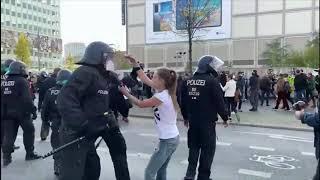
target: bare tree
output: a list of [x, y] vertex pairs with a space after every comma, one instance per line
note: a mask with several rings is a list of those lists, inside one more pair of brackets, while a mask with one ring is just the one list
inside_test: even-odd
[[[188, 2], [180, 9], [178, 9], [178, 4], [176, 5], [177, 9], [176, 8], [177, 13], [182, 19], [183, 24], [182, 25], [175, 33], [179, 34], [183, 34], [187, 35], [188, 39], [188, 68], [190, 73], [192, 73], [192, 51], [193, 41], [199, 38], [199, 36], [196, 36], [196, 32], [200, 30], [200, 29], [205, 30], [204, 27], [204, 23], [209, 20], [212, 15], [217, 8], [219, 8], [215, 3], [220, 1], [214, 0], [185, 0]], [[180, 1], [180, 3], [186, 3], [181, 1]]]

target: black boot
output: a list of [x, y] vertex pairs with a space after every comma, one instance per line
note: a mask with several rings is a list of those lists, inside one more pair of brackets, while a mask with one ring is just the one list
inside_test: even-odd
[[34, 152], [30, 152], [32, 153], [27, 153], [25, 159], [26, 161], [31, 160], [35, 160], [40, 158], [42, 157]]
[[11, 154], [3, 154], [3, 166], [7, 166], [12, 162], [12, 158]]

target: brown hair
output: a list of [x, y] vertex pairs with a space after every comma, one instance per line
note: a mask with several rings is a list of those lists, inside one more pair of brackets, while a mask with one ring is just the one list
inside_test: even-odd
[[176, 95], [177, 79], [177, 75], [175, 71], [165, 68], [161, 68], [157, 70], [157, 74], [160, 78], [164, 80], [164, 83], [165, 87], [168, 91], [172, 99], [175, 109], [177, 110], [179, 109], [179, 105], [178, 104]]

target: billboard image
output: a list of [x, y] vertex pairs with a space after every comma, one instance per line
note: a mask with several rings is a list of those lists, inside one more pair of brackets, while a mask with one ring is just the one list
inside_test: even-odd
[[[187, 23], [184, 14], [187, 8], [188, 0], [147, 0], [146, 3], [146, 43], [161, 43], [170, 42], [187, 41], [187, 35], [185, 32]], [[197, 21], [203, 19], [199, 25], [198, 24], [199, 29], [195, 35], [199, 40], [220, 39], [230, 38], [231, 30], [231, 0], [192, 0], [192, 10], [198, 11], [199, 15]]]

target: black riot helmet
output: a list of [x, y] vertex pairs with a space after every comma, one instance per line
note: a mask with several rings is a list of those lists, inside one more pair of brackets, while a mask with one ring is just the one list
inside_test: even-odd
[[208, 55], [206, 55], [200, 58], [198, 63], [198, 67], [196, 71], [196, 73], [203, 74], [213, 74], [214, 76], [218, 76], [218, 73], [217, 73], [219, 69], [224, 63], [223, 61], [218, 58], [219, 57]]
[[9, 67], [8, 72], [6, 72], [6, 75], [21, 75], [25, 77], [28, 77], [28, 72], [27, 74], [26, 66], [23, 62], [19, 61], [15, 61], [11, 63]]
[[59, 85], [65, 85], [71, 76], [72, 72], [71, 74], [71, 71], [67, 70], [60, 70], [57, 75], [56, 81], [58, 82], [55, 82]]
[[40, 73], [40, 77], [47, 78], [48, 77], [48, 73], [45, 71], [41, 71]]
[[114, 51], [110, 46], [103, 42], [97, 41], [89, 44], [85, 51], [85, 53], [83, 57], [77, 64], [99, 65], [101, 65], [105, 66], [107, 61], [110, 60], [112, 60], [114, 55]]

